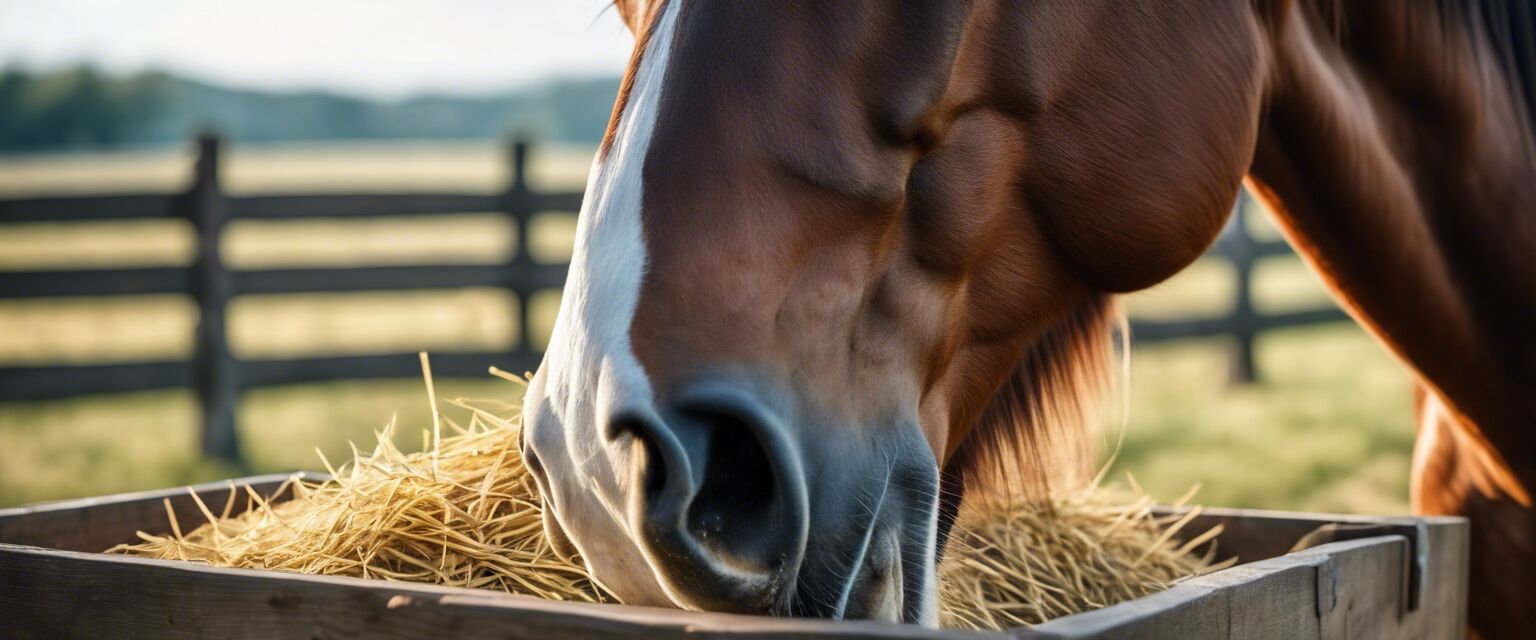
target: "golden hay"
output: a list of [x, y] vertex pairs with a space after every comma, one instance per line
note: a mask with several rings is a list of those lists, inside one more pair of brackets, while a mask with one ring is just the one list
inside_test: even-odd
[[[271, 505], [247, 486], [248, 510], [231, 518], [234, 492], [219, 516], [197, 499], [207, 522], [187, 533], [171, 515], [172, 536], [139, 535], [141, 543], [114, 547], [109, 553], [201, 562], [227, 567], [267, 569], [493, 589], [557, 600], [616, 602], [589, 577], [579, 558], [561, 558], [543, 537], [538, 492], [521, 463], [515, 420], [516, 408], [505, 403], [459, 400], [448, 401], [470, 413], [468, 425], [460, 426], [434, 413], [433, 445], [422, 453], [404, 454], [392, 444], [393, 424], [378, 434], [378, 443], [369, 455], [354, 450], [354, 459], [337, 470], [320, 456], [333, 478], [316, 484], [296, 474], [285, 486], [295, 493], [292, 500]], [[1180, 545], [1173, 536], [1193, 515], [1174, 521], [1152, 517], [1150, 498], [1135, 494], [1127, 504], [1113, 504], [1096, 482], [1086, 489], [1039, 503], [1020, 502], [967, 511], [957, 523], [938, 574], [942, 624], [947, 627], [997, 629], [1029, 624], [1146, 595], [1211, 568], [1209, 556], [1195, 557], [1190, 551], [1218, 533], [1214, 530]]]
[[1227, 566], [1232, 560], [1212, 565], [1214, 546], [1201, 556], [1192, 552], [1221, 533], [1220, 525], [1179, 544], [1174, 536], [1200, 512], [1198, 506], [1176, 516], [1153, 517], [1151, 498], [1139, 492], [1120, 492], [1101, 487], [1097, 481], [1086, 488], [1038, 502], [1016, 501], [974, 509], [961, 515], [953, 530], [937, 576], [942, 627], [993, 630], [1040, 623], [1058, 617], [1099, 608], [1164, 590], [1182, 579]]
[[157, 536], [139, 532], [142, 543], [115, 547], [107, 552], [167, 559], [199, 561], [226, 567], [267, 569], [494, 589], [556, 600], [614, 601], [593, 583], [578, 559], [562, 559], [544, 539], [537, 489], [521, 462], [516, 427], [492, 411], [514, 408], [483, 401], [452, 400], [472, 415], [467, 427], [446, 420], [451, 435], [433, 434], [437, 445], [422, 453], [404, 454], [393, 445], [393, 424], [378, 434], [375, 450], [366, 456], [354, 450], [354, 459], [336, 470], [320, 455], [332, 478], [319, 484], [295, 476], [283, 486], [294, 490], [293, 500], [272, 505], [246, 486], [250, 510], [230, 518], [234, 493], [218, 518], [198, 498], [197, 502], [208, 522], [187, 534], [171, 515], [172, 536]]

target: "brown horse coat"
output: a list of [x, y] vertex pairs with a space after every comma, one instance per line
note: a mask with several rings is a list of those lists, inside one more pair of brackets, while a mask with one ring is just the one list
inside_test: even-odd
[[1047, 459], [1089, 423], [1114, 329], [1112, 295], [1157, 284], [1196, 259], [1216, 236], [1244, 179], [1270, 204], [1291, 240], [1347, 306], [1421, 381], [1421, 423], [1413, 486], [1416, 509], [1470, 515], [1474, 525], [1472, 624], [1491, 637], [1535, 627], [1536, 521], [1529, 500], [1536, 474], [1536, 165], [1532, 142], [1533, 16], [1525, 0], [1073, 0], [774, 1], [622, 0], [618, 9], [640, 37], [593, 175], [559, 322], [526, 404], [528, 458], [541, 482], [552, 535], [583, 553], [596, 577], [628, 601], [743, 611], [932, 622], [932, 563], [940, 539], [939, 503], [980, 498], [1051, 474]]

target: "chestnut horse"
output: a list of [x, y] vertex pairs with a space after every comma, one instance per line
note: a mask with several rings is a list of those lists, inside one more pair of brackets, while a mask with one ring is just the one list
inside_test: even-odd
[[1048, 457], [1091, 419], [1117, 319], [1112, 296], [1158, 284], [1198, 258], [1218, 234], [1245, 178], [1276, 214], [1288, 237], [1355, 316], [1418, 377], [1422, 412], [1411, 499], [1420, 512], [1464, 514], [1473, 519], [1471, 622], [1489, 637], [1536, 627], [1536, 519], [1529, 505], [1536, 469], [1536, 178], [1531, 126], [1536, 54], [1527, 0], [773, 0], [622, 0], [617, 6], [638, 41], [587, 189], [572, 266], [551, 346], [526, 395], [524, 446], [547, 505], [545, 527], [562, 552], [579, 553], [600, 582], [627, 603], [790, 615], [935, 622], [934, 568], [943, 539], [941, 512], [1047, 474]]

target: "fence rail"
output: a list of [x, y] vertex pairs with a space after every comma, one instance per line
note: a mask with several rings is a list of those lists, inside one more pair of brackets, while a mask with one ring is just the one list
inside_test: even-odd
[[1269, 330], [1350, 320], [1345, 312], [1332, 305], [1268, 314], [1258, 313], [1253, 302], [1253, 270], [1259, 261], [1271, 257], [1293, 255], [1294, 250], [1282, 240], [1256, 241], [1249, 232], [1248, 218], [1255, 203], [1245, 190], [1240, 196], [1229, 220], [1218, 239], [1207, 251], [1206, 255], [1218, 257], [1232, 265], [1233, 293], [1231, 310], [1220, 316], [1166, 321], [1144, 320], [1131, 322], [1131, 333], [1135, 340], [1142, 343], [1210, 336], [1227, 336], [1231, 337], [1230, 380], [1239, 383], [1250, 383], [1259, 379], [1255, 356], [1255, 344], [1259, 335]]
[[[241, 457], [234, 416], [236, 402], [243, 390], [262, 386], [344, 379], [413, 377], [419, 373], [414, 354], [375, 354], [283, 359], [237, 359], [229, 349], [226, 316], [227, 303], [236, 295], [485, 287], [508, 289], [518, 298], [519, 337], [508, 352], [435, 353], [433, 371], [440, 376], [479, 376], [492, 364], [513, 371], [533, 370], [542, 356], [529, 340], [529, 300], [537, 291], [562, 287], [568, 265], [539, 263], [530, 258], [528, 224], [534, 214], [549, 211], [578, 211], [582, 193], [535, 193], [526, 183], [528, 144], [515, 141], [510, 148], [511, 178], [504, 189], [493, 194], [421, 193], [227, 196], [219, 183], [220, 139], [200, 135], [191, 183], [186, 192], [0, 199], [0, 225], [9, 223], [161, 218], [187, 219], [196, 231], [196, 255], [191, 266], [13, 272], [0, 275], [0, 299], [153, 294], [191, 294], [200, 312], [191, 360], [98, 364], [0, 367], [0, 402], [60, 398], [86, 394], [194, 387], [202, 408], [202, 442], [205, 453], [236, 461]], [[359, 217], [448, 214], [498, 211], [515, 224], [517, 244], [509, 259], [498, 264], [385, 266], [230, 270], [221, 256], [221, 238], [229, 220]], [[1233, 380], [1255, 380], [1253, 348], [1256, 336], [1271, 329], [1342, 320], [1347, 316], [1333, 307], [1274, 314], [1256, 313], [1251, 296], [1252, 268], [1258, 260], [1292, 251], [1283, 241], [1256, 242], [1246, 233], [1246, 195], [1229, 225], [1208, 253], [1234, 264], [1235, 297], [1232, 310], [1224, 316], [1174, 321], [1136, 321], [1131, 328], [1138, 343], [1222, 335], [1233, 338]]]
[[[202, 410], [202, 442], [205, 453], [237, 461], [241, 456], [234, 415], [237, 399], [246, 388], [341, 379], [412, 377], [419, 374], [414, 354], [376, 354], [284, 359], [237, 359], [229, 348], [226, 314], [229, 301], [237, 295], [288, 293], [379, 291], [475, 287], [510, 289], [518, 299], [519, 338], [507, 352], [435, 353], [433, 371], [442, 376], [480, 376], [492, 364], [514, 372], [536, 368], [540, 356], [527, 335], [529, 300], [539, 291], [563, 286], [567, 265], [538, 263], [530, 258], [528, 224], [533, 215], [548, 211], [578, 211], [582, 194], [573, 192], [537, 193], [526, 184], [528, 145], [520, 140], [510, 145], [510, 182], [496, 194], [390, 193], [227, 196], [219, 183], [220, 140], [212, 135], [199, 136], [191, 183], [184, 193], [48, 197], [0, 200], [0, 223], [170, 218], [188, 220], [195, 230], [196, 248], [194, 263], [184, 267], [111, 268], [18, 272], [0, 275], [0, 299], [157, 294], [188, 294], [197, 302], [199, 317], [191, 360], [102, 364], [0, 367], [0, 401], [45, 399], [87, 394], [190, 386], [196, 390]], [[358, 267], [231, 270], [222, 258], [221, 242], [226, 225], [233, 219], [280, 219], [452, 214], [468, 212], [496, 212], [507, 216], [516, 228], [517, 245], [508, 259], [500, 263], [464, 265], [399, 265]]]

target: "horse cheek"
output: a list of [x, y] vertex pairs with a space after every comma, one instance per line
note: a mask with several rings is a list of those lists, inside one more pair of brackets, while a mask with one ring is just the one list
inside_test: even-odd
[[1251, 157], [1256, 128], [1249, 104], [1185, 114], [1154, 114], [1132, 133], [1085, 125], [1081, 117], [1048, 118], [1036, 128], [1026, 183], [1029, 207], [1055, 251], [1079, 278], [1100, 291], [1119, 293], [1144, 289], [1167, 279], [1199, 258], [1216, 238], [1229, 217]]

